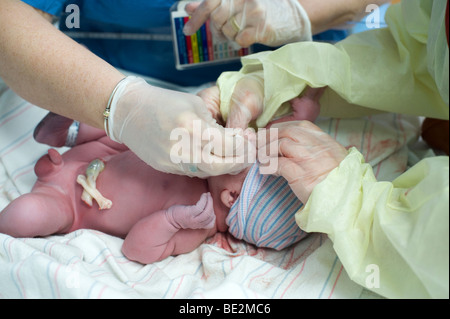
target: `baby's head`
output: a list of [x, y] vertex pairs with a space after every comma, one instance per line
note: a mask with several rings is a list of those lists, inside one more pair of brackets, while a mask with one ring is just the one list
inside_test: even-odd
[[271, 175], [261, 175], [259, 169], [260, 165], [257, 161], [249, 168], [237, 175], [226, 175], [218, 177], [210, 178], [211, 193], [215, 194], [214, 202], [219, 202], [215, 208], [219, 231], [228, 231], [235, 237], [260, 247], [268, 247], [280, 250], [304, 238], [306, 234], [296, 225], [295, 214], [303, 205], [293, 192], [284, 178]]
[[229, 229], [226, 223], [226, 219], [231, 208], [238, 199], [241, 192], [242, 186], [249, 170], [249, 168], [235, 175], [224, 175], [209, 177], [208, 180], [209, 190], [213, 198], [214, 208], [218, 231], [225, 232]]

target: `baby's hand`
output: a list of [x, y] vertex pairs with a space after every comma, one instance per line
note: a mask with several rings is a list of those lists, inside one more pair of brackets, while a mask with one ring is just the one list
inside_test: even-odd
[[170, 207], [166, 212], [166, 216], [168, 220], [175, 228], [180, 229], [210, 229], [214, 227], [216, 218], [213, 207], [213, 201], [210, 193], [204, 193], [199, 200], [196, 205], [190, 206], [182, 206], [182, 205]]

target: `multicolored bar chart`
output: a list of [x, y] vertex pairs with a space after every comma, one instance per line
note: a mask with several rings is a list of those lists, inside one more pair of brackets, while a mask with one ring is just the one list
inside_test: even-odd
[[206, 22], [196, 33], [191, 36], [185, 36], [183, 32], [184, 25], [190, 19], [185, 12], [175, 11], [172, 15], [173, 30], [175, 39], [174, 43], [178, 69], [184, 69], [188, 67], [199, 66], [215, 63], [222, 63], [232, 60], [236, 60], [245, 55], [251, 54], [251, 49], [247, 48], [237, 48], [230, 42], [215, 39], [211, 33], [209, 21]]

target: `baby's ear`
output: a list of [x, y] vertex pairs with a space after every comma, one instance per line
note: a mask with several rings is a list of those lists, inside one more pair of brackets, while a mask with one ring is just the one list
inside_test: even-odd
[[231, 208], [239, 196], [239, 192], [235, 191], [231, 191], [227, 189], [224, 189], [221, 193], [221, 200], [222, 202], [226, 207]]

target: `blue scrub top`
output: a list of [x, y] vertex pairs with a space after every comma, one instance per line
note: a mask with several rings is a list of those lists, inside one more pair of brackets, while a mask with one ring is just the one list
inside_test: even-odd
[[[60, 17], [60, 30], [65, 31], [105, 33], [150, 34], [164, 37], [164, 40], [137, 40], [73, 38], [78, 42], [85, 45], [94, 53], [115, 67], [180, 85], [194, 86], [217, 80], [222, 72], [239, 70], [241, 66], [239, 61], [235, 62], [180, 71], [176, 69], [173, 42], [167, 40], [172, 34], [170, 15], [170, 8], [178, 1], [172, 0], [41, 0], [23, 0], [23, 2], [56, 16]], [[80, 10], [80, 28], [74, 29], [68, 29], [66, 25], [66, 16], [72, 12], [66, 13], [66, 7], [70, 4], [76, 4]], [[262, 46], [256, 46], [255, 51], [267, 50], [269, 48]], [[339, 40], [346, 35], [338, 35]]]

